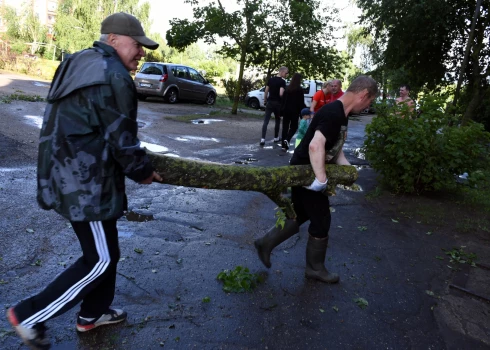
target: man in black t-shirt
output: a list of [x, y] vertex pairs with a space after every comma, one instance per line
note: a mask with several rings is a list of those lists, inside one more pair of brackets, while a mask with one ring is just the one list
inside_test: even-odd
[[279, 69], [279, 73], [274, 77], [270, 78], [265, 89], [264, 96], [264, 103], [266, 107], [264, 121], [262, 129], [262, 135], [260, 143], [261, 147], [265, 145], [265, 140], [268, 124], [271, 117], [272, 113], [274, 113], [275, 121], [274, 138], [274, 142], [279, 142], [280, 117], [280, 113], [281, 99], [286, 87], [285, 77], [288, 75], [288, 68], [283, 66]]
[[310, 224], [308, 229], [309, 235], [306, 251], [306, 262], [305, 277], [315, 279], [329, 283], [335, 283], [339, 281], [339, 275], [328, 272], [324, 265], [328, 242], [328, 236], [331, 219], [329, 200], [325, 191], [328, 180], [326, 174], [325, 164], [351, 165], [345, 157], [342, 149], [346, 136], [349, 112], [359, 113], [370, 105], [378, 91], [376, 82], [372, 78], [365, 76], [359, 76], [352, 83], [342, 97], [335, 101], [322, 107], [315, 115], [305, 135], [290, 161], [290, 165], [304, 165], [311, 164], [316, 178], [310, 186], [304, 186], [292, 187], [292, 193], [291, 197], [297, 217], [286, 221], [284, 228], [273, 228], [262, 238], [255, 241], [255, 246], [258, 252], [259, 257], [266, 267], [270, 267], [270, 255], [273, 248], [299, 231], [299, 226], [310, 219]]

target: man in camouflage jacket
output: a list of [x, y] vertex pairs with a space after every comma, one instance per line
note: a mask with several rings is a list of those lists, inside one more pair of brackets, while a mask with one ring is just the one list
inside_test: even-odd
[[146, 37], [139, 21], [127, 13], [116, 13], [102, 21], [100, 41], [96, 41], [92, 48], [75, 53], [62, 63], [56, 72], [49, 93], [40, 139], [38, 165], [38, 202], [43, 209], [53, 209], [69, 220], [81, 244], [83, 256], [54, 280], [45, 290], [9, 309], [7, 315], [10, 322], [27, 345], [35, 349], [47, 349], [51, 346], [45, 335], [44, 322], [68, 310], [82, 301], [76, 327], [78, 331], [85, 332], [101, 325], [124, 321], [127, 316], [123, 310], [110, 308], [115, 293], [116, 269], [120, 254], [116, 222], [126, 208], [125, 181], [126, 176], [138, 183], [149, 184], [154, 180], [162, 181], [161, 177], [154, 171], [137, 137], [137, 105], [136, 90], [132, 79], [128, 72], [137, 68], [138, 61], [145, 55], [142, 46], [155, 50], [159, 45]]

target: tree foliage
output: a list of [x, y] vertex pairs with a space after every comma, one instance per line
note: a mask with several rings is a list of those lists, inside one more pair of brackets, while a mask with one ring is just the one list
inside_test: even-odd
[[17, 12], [15, 8], [9, 6], [5, 6], [2, 11], [3, 18], [5, 19], [7, 28], [6, 33], [7, 38], [11, 41], [19, 43], [22, 42], [23, 46], [27, 47], [28, 45], [31, 54], [35, 54], [40, 48], [40, 44], [45, 43], [47, 30], [46, 26], [42, 25], [39, 19], [35, 13], [31, 1], [24, 1], [20, 10]]
[[194, 20], [178, 19], [171, 20], [171, 27], [166, 36], [169, 46], [182, 50], [202, 38], [205, 42], [215, 44], [218, 37], [225, 40], [223, 46], [219, 51], [224, 56], [236, 59], [240, 62], [240, 67], [232, 112], [236, 114], [239, 97], [239, 88], [245, 67], [261, 68], [267, 77], [271, 76], [280, 66], [287, 65], [290, 71], [300, 71], [306, 76], [328, 77], [342, 70], [344, 61], [332, 47], [332, 28], [327, 18], [332, 18], [332, 12], [322, 14], [319, 0], [306, 0], [302, 1], [286, 0], [236, 0], [241, 9], [228, 13], [220, 0], [210, 2], [203, 6], [198, 6], [198, 1], [189, 0], [185, 1], [193, 5]]
[[74, 52], [86, 48], [91, 47], [94, 41], [100, 37], [100, 26], [104, 18], [113, 13], [123, 11], [132, 14], [140, 20], [147, 35], [150, 26], [149, 15], [150, 7], [148, 2], [141, 3], [137, 0], [63, 0], [58, 6], [56, 21], [54, 28], [57, 45], [68, 52]]
[[[489, 1], [480, 1], [479, 15], [474, 19], [476, 0], [394, 0], [390, 1], [380, 0], [356, 0], [363, 12], [361, 23], [366, 27], [366, 33], [372, 34], [377, 46], [382, 48], [382, 53], [377, 62], [380, 68], [388, 72], [403, 72], [403, 80], [417, 89], [425, 88], [433, 90], [455, 82], [462, 73], [464, 79], [465, 87], [474, 98], [462, 109], [472, 108], [467, 113], [472, 114], [481, 103], [484, 93], [488, 89], [490, 73], [490, 51], [489, 44], [490, 30]], [[461, 71], [465, 48], [469, 42], [470, 53], [469, 64]], [[472, 22], [475, 24], [474, 40], [468, 41]]]
[[381, 175], [382, 182], [397, 192], [408, 193], [415, 193], [452, 188], [456, 186], [456, 176], [466, 172], [473, 178], [485, 168], [490, 160], [488, 155], [489, 151], [490, 134], [484, 131], [483, 126], [478, 123], [472, 123], [468, 126], [450, 126], [453, 116], [443, 109], [446, 97], [439, 97], [427, 94], [420, 102], [421, 115], [416, 120], [408, 109], [393, 107], [383, 104], [377, 105], [377, 116], [366, 128], [366, 138], [364, 146], [366, 157], [375, 170]]

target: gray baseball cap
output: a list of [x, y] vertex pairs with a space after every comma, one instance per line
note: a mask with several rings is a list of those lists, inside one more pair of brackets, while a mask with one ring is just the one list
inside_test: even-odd
[[145, 34], [141, 24], [139, 20], [135, 17], [127, 13], [123, 12], [119, 12], [111, 15], [104, 19], [101, 25], [101, 34], [116, 34], [128, 36], [132, 38], [139, 43], [145, 47], [149, 49], [154, 50], [160, 47], [158, 43], [148, 38]]

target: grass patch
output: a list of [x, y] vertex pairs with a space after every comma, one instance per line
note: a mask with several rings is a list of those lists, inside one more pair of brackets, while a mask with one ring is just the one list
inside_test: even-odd
[[40, 78], [47, 80], [52, 80], [53, 77], [57, 68], [61, 62], [60, 61], [56, 61], [44, 59], [40, 59], [40, 64], [39, 62], [38, 66], [40, 70]]
[[227, 96], [219, 95], [216, 98], [215, 106], [218, 107], [227, 107], [231, 108], [233, 105], [233, 101], [230, 100]]
[[197, 114], [193, 114], [191, 115], [173, 116], [166, 116], [165, 119], [167, 119], [175, 121], [188, 123], [192, 121], [193, 120], [200, 119], [208, 116], [206, 115]]
[[10, 103], [15, 100], [33, 102], [44, 102], [47, 100], [46, 99], [38, 95], [29, 95], [18, 93], [13, 93], [13, 94], [2, 96], [0, 98], [0, 103]]

